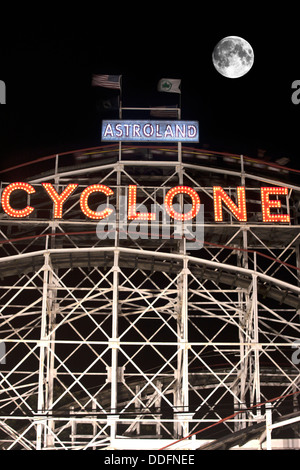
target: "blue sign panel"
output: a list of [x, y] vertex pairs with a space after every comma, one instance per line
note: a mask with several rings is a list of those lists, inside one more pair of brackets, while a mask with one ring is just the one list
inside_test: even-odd
[[157, 120], [153, 121], [141, 120], [104, 120], [102, 123], [102, 141], [149, 142], [199, 142], [199, 125], [197, 121], [183, 121], [179, 120], [175, 121], [167, 121]]

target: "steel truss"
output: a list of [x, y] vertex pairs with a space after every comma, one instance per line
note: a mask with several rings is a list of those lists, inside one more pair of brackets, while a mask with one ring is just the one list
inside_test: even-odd
[[[300, 330], [299, 243], [298, 211], [300, 188], [293, 183], [291, 173], [277, 173], [275, 167], [256, 168], [257, 162], [241, 157], [211, 153], [193, 149], [180, 149], [180, 155], [172, 148], [147, 147], [118, 149], [107, 147], [53, 157], [54, 169], [26, 180], [39, 189], [42, 182], [51, 182], [59, 194], [69, 182], [78, 182], [80, 188], [95, 183], [107, 184], [115, 193], [108, 201], [116, 207], [117, 223], [115, 230], [101, 240], [96, 233], [97, 223], [80, 216], [78, 197], [73, 194], [66, 204], [63, 220], [53, 220], [51, 200], [37, 196], [35, 218], [14, 221], [1, 211], [0, 218], [1, 251], [0, 330], [6, 353], [0, 367], [0, 436], [2, 449], [158, 449], [184, 437], [195, 435], [170, 448], [196, 448], [222, 437], [249, 430], [255, 425], [267, 422], [267, 433], [263, 433], [271, 447], [270, 429], [278, 428], [273, 422], [299, 410], [300, 376], [294, 353]], [[187, 240], [181, 236], [149, 238], [149, 226], [147, 221], [140, 225], [140, 235], [128, 236], [120, 219], [120, 196], [126, 196], [129, 184], [137, 185], [138, 203], [150, 208], [151, 203], [161, 204], [168, 189], [179, 184], [191, 186], [207, 199], [208, 209], [204, 206], [204, 241], [199, 250], [187, 250]], [[211, 206], [213, 184], [221, 184], [234, 201], [235, 187], [243, 184], [246, 188], [251, 214], [247, 223], [238, 223], [224, 206], [224, 223], [215, 223]], [[291, 224], [262, 224], [259, 203], [259, 186], [263, 182], [273, 186], [284, 185], [290, 189], [283, 206], [291, 212]], [[299, 447], [299, 421], [294, 417], [289, 428], [290, 447]], [[274, 398], [271, 425], [269, 408], [261, 404]], [[206, 431], [200, 431], [239, 411], [235, 416]], [[164, 227], [164, 220], [159, 220], [158, 229]]]

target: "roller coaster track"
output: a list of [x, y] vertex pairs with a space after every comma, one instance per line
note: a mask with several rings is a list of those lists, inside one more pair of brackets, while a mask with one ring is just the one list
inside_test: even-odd
[[[249, 289], [254, 275], [258, 277], [258, 292], [261, 296], [274, 299], [280, 304], [285, 304], [298, 309], [300, 305], [300, 288], [283, 281], [252, 270], [199, 258], [185, 255], [189, 262], [189, 269], [199, 279], [209, 279], [216, 283], [234, 288]], [[4, 257], [0, 259], [0, 278], [16, 275], [23, 273], [28, 274], [43, 266], [45, 252], [50, 253], [53, 269], [76, 267], [85, 267], [104, 266], [108, 268], [112, 266], [114, 253], [116, 248], [110, 247], [92, 249], [84, 248], [43, 250], [30, 253]], [[182, 255], [157, 252], [127, 248], [117, 248], [122, 256], [120, 260], [120, 267], [127, 268], [137, 268], [149, 271], [178, 272], [182, 267]]]

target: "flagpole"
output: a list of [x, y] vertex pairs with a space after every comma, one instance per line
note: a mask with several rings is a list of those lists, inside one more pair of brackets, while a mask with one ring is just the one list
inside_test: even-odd
[[[182, 171], [182, 165], [181, 167], [182, 161], [182, 143], [180, 142], [178, 142], [178, 158], [180, 165], [180, 184], [183, 184]], [[179, 121], [181, 118], [181, 89], [180, 87], [179, 98], [179, 110], [178, 115]]]
[[[119, 107], [119, 119], [122, 119], [122, 74], [120, 77], [120, 90]], [[119, 161], [121, 161], [122, 151], [122, 144], [120, 140], [119, 142]]]
[[[177, 93], [179, 96], [178, 105], [179, 107], [177, 111], [177, 119], [180, 120], [181, 118], [181, 79], [171, 79], [163, 78], [159, 80], [158, 85], [158, 91], [163, 92]], [[180, 179], [182, 182], [182, 146], [181, 142], [178, 142], [178, 161], [180, 164]], [[174, 90], [173, 86], [174, 84], [175, 88]]]
[[122, 119], [122, 74], [120, 77], [120, 93], [119, 108], [119, 118]]

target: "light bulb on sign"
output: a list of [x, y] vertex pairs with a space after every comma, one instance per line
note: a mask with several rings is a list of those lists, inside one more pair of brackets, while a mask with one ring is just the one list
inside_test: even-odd
[[156, 214], [154, 213], [147, 213], [136, 212], [136, 202], [137, 186], [135, 185], [131, 185], [129, 186], [128, 197], [128, 220], [156, 220]]
[[100, 184], [95, 184], [90, 186], [89, 186], [81, 193], [80, 200], [80, 206], [82, 211], [88, 218], [100, 220], [105, 218], [109, 216], [113, 211], [111, 208], [107, 208], [100, 212], [91, 210], [88, 204], [88, 199], [91, 194], [95, 192], [99, 192], [103, 193], [107, 196], [113, 195], [113, 191], [108, 187], [104, 185]]
[[54, 218], [62, 218], [63, 205], [67, 198], [71, 195], [73, 191], [77, 188], [78, 184], [69, 184], [61, 194], [59, 196], [58, 194], [54, 188], [51, 183], [42, 183], [42, 187], [43, 186], [54, 203]]
[[263, 222], [283, 222], [290, 223], [290, 216], [287, 214], [271, 214], [270, 209], [273, 208], [281, 208], [281, 201], [278, 199], [274, 200], [270, 200], [269, 197], [271, 195], [288, 195], [288, 188], [284, 187], [261, 187], [261, 198], [262, 210]]
[[11, 183], [3, 190], [1, 199], [1, 203], [4, 210], [9, 216], [16, 218], [23, 218], [29, 215], [33, 212], [34, 208], [30, 206], [27, 206], [23, 209], [16, 210], [11, 207], [10, 200], [11, 195], [14, 191], [19, 190], [24, 190], [27, 194], [31, 194], [35, 193], [35, 190], [30, 184], [22, 182], [18, 182], [16, 183]]
[[[164, 203], [166, 211], [170, 216], [176, 220], [186, 221], [191, 219], [195, 217], [198, 213], [200, 209], [200, 200], [199, 196], [195, 190], [187, 186], [177, 186], [172, 188], [167, 192]], [[190, 211], [185, 214], [181, 214], [175, 211], [173, 207], [173, 201], [174, 197], [179, 194], [186, 194], [190, 196], [192, 200], [192, 207]]]
[[223, 221], [222, 200], [235, 217], [241, 222], [247, 222], [246, 201], [245, 188], [241, 186], [237, 188], [237, 199], [238, 205], [235, 204], [227, 194], [221, 186], [213, 186], [214, 202], [214, 209], [215, 221], [219, 222]]

